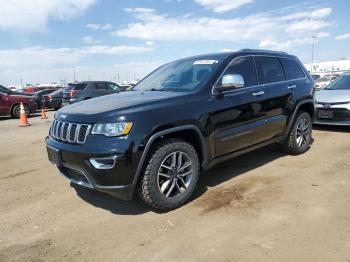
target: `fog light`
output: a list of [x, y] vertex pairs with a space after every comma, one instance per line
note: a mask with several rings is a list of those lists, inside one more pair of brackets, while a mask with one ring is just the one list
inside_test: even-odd
[[94, 168], [99, 169], [105, 170], [108, 169], [112, 169], [115, 165], [117, 157], [118, 156], [110, 156], [112, 157], [96, 158], [90, 158], [89, 161]]

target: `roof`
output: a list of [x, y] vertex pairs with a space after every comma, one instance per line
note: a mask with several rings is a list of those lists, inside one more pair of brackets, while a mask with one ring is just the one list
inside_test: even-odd
[[292, 58], [296, 58], [296, 56], [286, 53], [287, 52], [269, 50], [259, 49], [240, 49], [240, 50], [225, 52], [220, 52], [205, 54], [182, 58], [185, 59], [194, 58], [203, 59], [209, 57], [220, 57], [224, 59], [229, 58], [240, 55], [262, 55], [271, 56], [271, 55], [287, 57]]

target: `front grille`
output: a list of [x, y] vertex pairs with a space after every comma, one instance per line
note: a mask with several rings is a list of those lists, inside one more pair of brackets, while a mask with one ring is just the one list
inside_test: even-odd
[[56, 120], [54, 120], [51, 126], [49, 133], [50, 136], [55, 139], [61, 141], [71, 143], [76, 143], [81, 144], [85, 143], [87, 135], [88, 135], [91, 128], [91, 125], [85, 124], [81, 124], [64, 122]]
[[350, 110], [349, 110], [345, 108], [336, 108], [324, 109], [320, 108], [319, 110], [325, 111], [329, 111], [333, 113], [333, 117], [331, 119], [327, 119], [327, 120], [332, 121], [350, 121]]

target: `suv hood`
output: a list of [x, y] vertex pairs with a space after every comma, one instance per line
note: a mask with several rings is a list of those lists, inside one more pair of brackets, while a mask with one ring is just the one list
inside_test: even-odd
[[332, 103], [349, 102], [350, 100], [350, 90], [319, 90], [321, 91], [316, 91], [315, 96], [316, 101], [319, 102]]
[[126, 110], [132, 108], [144, 106], [161, 100], [165, 100], [186, 95], [186, 93], [177, 92], [157, 91], [126, 91], [120, 93], [99, 97], [76, 103], [65, 107], [59, 110], [59, 114], [76, 115], [92, 115], [114, 111], [122, 110]]

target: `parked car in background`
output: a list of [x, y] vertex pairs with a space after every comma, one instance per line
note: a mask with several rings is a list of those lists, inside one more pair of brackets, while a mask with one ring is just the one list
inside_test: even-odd
[[46, 86], [40, 85], [42, 86], [29, 86], [23, 89], [23, 92], [31, 93], [35, 93], [43, 90], [50, 89], [53, 91], [57, 90], [57, 87], [51, 86]]
[[85, 101], [60, 109], [56, 114], [46, 140], [49, 160], [58, 167], [59, 171], [73, 183], [107, 193], [123, 199], [131, 200], [136, 192], [145, 203], [159, 210], [169, 210], [180, 206], [190, 199], [198, 181], [200, 172], [209, 168], [222, 161], [273, 143], [281, 144], [286, 152], [295, 155], [302, 154], [308, 150], [312, 142], [312, 127], [314, 111], [313, 80], [296, 56], [281, 52], [244, 49], [236, 52], [211, 54], [181, 59], [162, 66], [138, 83], [133, 90]]
[[1, 116], [5, 116], [10, 115], [15, 118], [19, 118], [20, 116], [20, 104], [22, 101], [27, 116], [29, 117], [31, 113], [35, 112], [37, 108], [37, 106], [32, 96], [20, 95], [12, 91], [7, 88], [0, 85], [0, 114]]
[[316, 110], [315, 119], [314, 123], [318, 124], [337, 125], [350, 125], [350, 74], [348, 73], [341, 76], [322, 90], [315, 92]]
[[55, 91], [47, 95], [44, 95], [41, 102], [42, 106], [43, 106], [46, 108], [52, 108], [56, 110], [57, 110], [62, 107], [63, 91], [64, 89], [62, 88], [60, 89]]
[[80, 83], [69, 84], [67, 88], [64, 89], [63, 93], [62, 106], [71, 104], [96, 97], [101, 96], [107, 95], [115, 93], [118, 93], [122, 91], [120, 87], [116, 84], [111, 82], [101, 81], [85, 81]]
[[44, 95], [50, 94], [51, 93], [55, 91], [52, 89], [43, 89], [45, 90], [41, 90], [34, 93], [34, 99], [36, 103], [38, 108], [42, 108], [42, 102]]
[[337, 79], [340, 75], [341, 74], [328, 74], [318, 78], [315, 82], [315, 88], [316, 90], [320, 90], [324, 88], [330, 84], [332, 82]]

